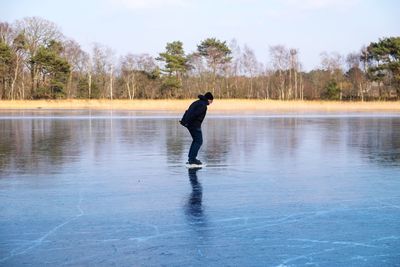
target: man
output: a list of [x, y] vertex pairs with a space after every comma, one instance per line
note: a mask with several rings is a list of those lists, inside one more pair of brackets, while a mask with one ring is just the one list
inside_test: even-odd
[[206, 115], [207, 110], [207, 106], [213, 102], [213, 95], [209, 92], [205, 93], [207, 94], [197, 96], [200, 99], [196, 101], [191, 104], [184, 114], [180, 122], [184, 126], [188, 129], [191, 135], [193, 140], [188, 154], [188, 163], [186, 164], [193, 165], [202, 165], [201, 161], [197, 159], [198, 152], [203, 142], [202, 134], [201, 125]]

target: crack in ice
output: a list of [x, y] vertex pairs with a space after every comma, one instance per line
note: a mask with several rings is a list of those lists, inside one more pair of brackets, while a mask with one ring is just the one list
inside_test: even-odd
[[0, 258], [0, 263], [4, 262], [13, 257], [16, 256], [24, 254], [29, 251], [41, 245], [47, 238], [58, 230], [72, 221], [73, 221], [84, 215], [84, 212], [81, 207], [82, 199], [81, 191], [79, 194], [79, 198], [78, 205], [76, 206], [80, 213], [62, 223], [53, 228], [45, 234], [39, 238], [33, 241], [31, 241], [32, 245], [24, 249], [20, 248], [13, 249], [10, 253], [10, 255], [1, 259]]

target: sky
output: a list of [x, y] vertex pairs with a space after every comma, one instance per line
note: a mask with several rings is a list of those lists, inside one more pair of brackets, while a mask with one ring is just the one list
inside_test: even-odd
[[78, 42], [85, 51], [90, 52], [93, 43], [99, 43], [112, 49], [119, 56], [130, 53], [135, 54], [146, 53], [155, 56], [164, 51], [167, 43], [178, 40], [183, 42], [186, 54], [196, 50], [199, 42], [212, 36], [229, 44], [234, 38], [241, 47], [245, 45], [254, 50], [258, 60], [266, 66], [270, 63], [269, 46], [280, 45], [298, 49], [300, 60], [305, 71], [320, 67], [321, 52], [335, 52], [345, 55], [352, 52], [358, 52], [361, 48], [384, 37], [400, 36], [400, 1], [393, 0], [246, 0], [72, 0], [0, 0], [0, 21], [12, 23], [25, 17], [37, 16], [56, 23], [65, 36]]

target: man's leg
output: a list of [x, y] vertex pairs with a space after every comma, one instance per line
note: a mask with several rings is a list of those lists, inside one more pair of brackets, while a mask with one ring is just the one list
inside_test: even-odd
[[190, 128], [189, 131], [191, 135], [193, 140], [191, 145], [190, 148], [188, 156], [189, 160], [189, 162], [192, 162], [197, 158], [198, 152], [203, 142], [202, 133], [201, 128]]

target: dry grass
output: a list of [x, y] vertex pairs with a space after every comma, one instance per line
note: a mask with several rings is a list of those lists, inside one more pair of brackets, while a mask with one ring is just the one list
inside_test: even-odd
[[[269, 112], [313, 112], [317, 111], [326, 112], [384, 112], [400, 112], [400, 102], [342, 102], [320, 101], [288, 101], [266, 100], [228, 99], [220, 100], [216, 99], [209, 109], [212, 112], [229, 112], [238, 113], [264, 111]], [[89, 100], [13, 100], [15, 101], [4, 100], [0, 101], [0, 109], [101, 109], [124, 110], [164, 111], [180, 111], [185, 110], [194, 99], [186, 99], [184, 100]]]

